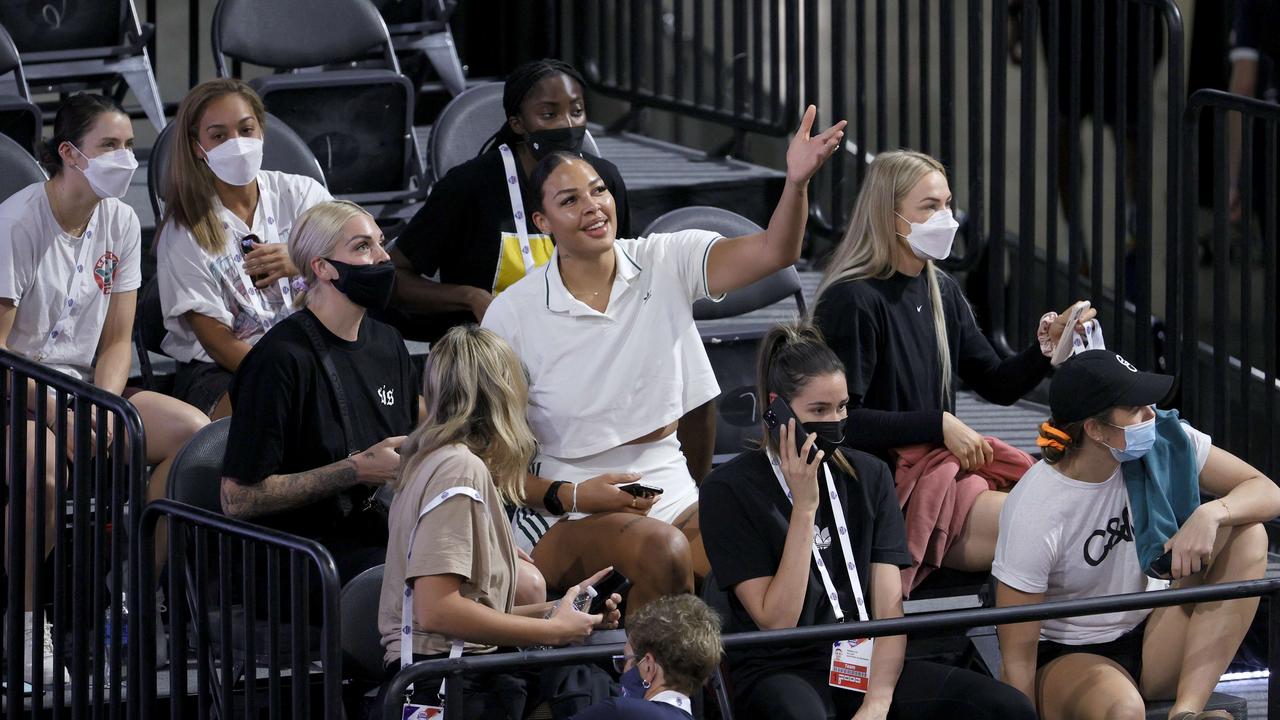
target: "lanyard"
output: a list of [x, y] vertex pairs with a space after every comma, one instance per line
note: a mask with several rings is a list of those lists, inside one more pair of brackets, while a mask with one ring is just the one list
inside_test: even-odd
[[[442, 492], [424, 506], [420, 512], [414, 526], [409, 535], [408, 546], [406, 553], [406, 571], [411, 558], [414, 540], [422, 518], [450, 498], [460, 494], [484, 505], [484, 499], [476, 489], [464, 486], [455, 486]], [[402, 605], [401, 645], [400, 650], [402, 669], [412, 665], [412, 608], [413, 589], [411, 584], [406, 583]], [[449, 657], [453, 659], [461, 656], [464, 645], [463, 640], [452, 640]], [[438, 695], [443, 698], [445, 694], [446, 683], [442, 681]], [[412, 686], [406, 689], [406, 693], [412, 693]]]
[[530, 246], [522, 195], [520, 187], [513, 153], [509, 146], [505, 144], [498, 145], [506, 173], [507, 187], [513, 214], [513, 219], [520, 246], [521, 255], [526, 275], [534, 269], [535, 265]]
[[38, 360], [43, 360], [59, 337], [67, 334], [64, 325], [69, 317], [76, 300], [76, 291], [85, 281], [86, 273], [93, 273], [93, 268], [87, 268], [95, 244], [93, 237], [92, 221], [80, 239], [81, 246], [67, 289], [66, 296], [59, 309], [59, 314], [38, 354]]
[[[860, 579], [852, 553], [846, 518], [828, 465], [823, 462], [822, 467], [837, 531], [831, 540], [840, 547], [851, 582], [859, 619], [865, 621], [869, 619], [865, 606], [865, 599], [861, 588]], [[822, 558], [815, 538], [810, 548], [821, 579], [837, 620], [843, 622], [845, 615], [840, 605], [837, 592], [827, 567]], [[781, 470], [779, 460], [773, 453], [769, 451], [769, 460], [778, 481], [788, 501], [792, 502], [792, 496]]]

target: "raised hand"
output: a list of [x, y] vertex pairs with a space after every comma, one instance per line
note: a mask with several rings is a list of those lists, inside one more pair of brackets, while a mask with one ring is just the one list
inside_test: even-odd
[[823, 132], [815, 136], [810, 136], [816, 115], [816, 106], [810, 104], [804, 114], [799, 128], [791, 141], [787, 151], [786, 162], [787, 180], [792, 183], [803, 184], [808, 182], [835, 151], [840, 147], [847, 121], [841, 120]]

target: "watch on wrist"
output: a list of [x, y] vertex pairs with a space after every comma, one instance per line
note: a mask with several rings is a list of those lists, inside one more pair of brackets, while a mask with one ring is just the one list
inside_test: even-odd
[[551, 514], [555, 516], [559, 516], [564, 515], [566, 511], [558, 495], [559, 488], [567, 483], [567, 481], [553, 481], [546, 492], [543, 498], [543, 504], [546, 510]]

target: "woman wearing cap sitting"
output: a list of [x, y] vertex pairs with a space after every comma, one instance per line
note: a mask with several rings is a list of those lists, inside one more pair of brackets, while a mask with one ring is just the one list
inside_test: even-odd
[[[1182, 587], [1262, 578], [1266, 567], [1267, 536], [1261, 524], [1280, 513], [1280, 488], [1252, 466], [1210, 443], [1209, 437], [1179, 420], [1176, 412], [1153, 409], [1172, 387], [1173, 377], [1140, 372], [1115, 352], [1094, 349], [1072, 358], [1059, 369], [1051, 385], [1051, 419], [1040, 427], [1044, 457], [1016, 485], [1003, 509], [993, 573], [998, 580], [997, 603], [1002, 606], [1138, 592], [1165, 587], [1164, 577]], [[1036, 700], [1042, 718], [1144, 717], [1147, 699], [1174, 699], [1170, 719], [1231, 718], [1225, 711], [1203, 712], [1204, 706], [1248, 629], [1258, 604], [1257, 597], [1024, 623], [999, 627], [1004, 680]], [[1201, 491], [1217, 499], [1200, 505]]]

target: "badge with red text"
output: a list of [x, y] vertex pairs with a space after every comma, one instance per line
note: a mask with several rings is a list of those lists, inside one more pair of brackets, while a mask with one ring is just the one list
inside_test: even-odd
[[403, 711], [402, 720], [431, 720], [442, 719], [444, 716], [444, 711], [442, 707], [436, 706], [422, 705], [407, 703], [403, 706]]
[[829, 680], [830, 686], [864, 693], [868, 691], [873, 645], [873, 639], [854, 639], [833, 643]]

